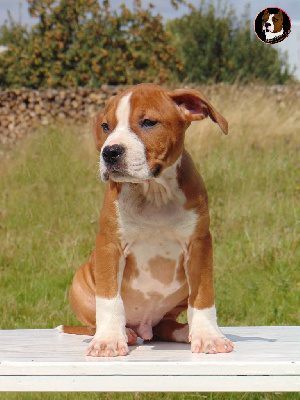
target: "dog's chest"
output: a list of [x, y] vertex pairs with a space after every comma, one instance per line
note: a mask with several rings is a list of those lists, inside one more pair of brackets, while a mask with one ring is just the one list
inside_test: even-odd
[[152, 200], [148, 201], [137, 193], [126, 189], [117, 204], [118, 210], [119, 222], [122, 247], [126, 258], [126, 262], [122, 284], [122, 295], [126, 311], [127, 321], [133, 325], [139, 324], [146, 314], [151, 320], [150, 325], [157, 323], [167, 311], [173, 307], [187, 295], [187, 283], [184, 269], [188, 254], [187, 249], [190, 237], [193, 233], [197, 222], [197, 214], [193, 211], [184, 209], [185, 198], [179, 188], [172, 200], [158, 206]]
[[157, 195], [159, 189], [151, 188], [157, 194], [154, 200], [153, 195], [148, 192], [146, 197], [140, 188], [134, 185], [127, 185], [121, 193], [119, 201], [116, 203], [118, 218], [119, 232], [125, 257], [130, 253], [135, 255], [139, 269], [148, 261], [158, 256], [177, 260], [182, 253], [186, 251], [187, 245], [195, 229], [198, 220], [198, 216], [194, 210], [186, 210], [184, 206], [186, 199], [182, 191], [178, 188], [173, 188], [169, 195], [169, 199], [165, 198], [164, 202], [160, 197], [164, 194]]

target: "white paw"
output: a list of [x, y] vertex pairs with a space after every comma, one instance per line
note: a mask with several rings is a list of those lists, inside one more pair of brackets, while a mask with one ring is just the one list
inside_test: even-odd
[[195, 333], [189, 336], [191, 344], [191, 349], [193, 353], [205, 353], [209, 354], [226, 353], [233, 352], [234, 346], [231, 341], [224, 337], [213, 336], [209, 336], [204, 334], [199, 333]]
[[200, 309], [195, 309], [190, 306], [188, 308], [188, 316], [190, 327], [189, 341], [191, 342], [191, 349], [193, 353], [207, 353], [211, 354], [222, 353], [227, 353], [233, 351], [234, 345], [229, 340], [224, 337], [217, 324], [216, 312], [215, 305], [209, 308], [198, 310]]
[[124, 356], [128, 354], [128, 347], [126, 341], [126, 339], [121, 336], [117, 337], [113, 335], [111, 337], [107, 338], [98, 337], [95, 335], [88, 347], [86, 355], [96, 357], [109, 357]]

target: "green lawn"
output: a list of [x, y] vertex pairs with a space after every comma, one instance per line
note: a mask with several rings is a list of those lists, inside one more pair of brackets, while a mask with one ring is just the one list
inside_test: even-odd
[[[264, 136], [265, 114], [259, 112], [264, 105], [261, 95], [254, 109], [254, 95], [241, 99], [237, 93], [234, 104], [224, 104], [222, 94], [213, 96], [220, 109], [229, 120], [231, 131], [228, 137], [222, 137], [214, 123], [205, 121], [192, 126], [187, 134], [187, 145], [206, 183], [210, 201], [211, 227], [214, 243], [216, 301], [220, 326], [241, 325], [299, 325], [300, 296], [299, 255], [299, 140], [296, 133], [300, 131], [299, 102], [283, 110], [274, 130]], [[87, 129], [83, 127], [65, 127], [55, 126], [43, 130], [19, 144], [6, 161], [1, 161], [0, 174], [0, 269], [1, 279], [0, 328], [51, 328], [61, 324], [75, 324], [76, 320], [68, 304], [68, 291], [75, 269], [87, 259], [94, 245], [104, 186], [97, 177], [98, 157], [90, 137], [84, 133]], [[297, 394], [118, 394], [38, 394], [0, 394], [0, 399], [97, 399], [243, 399], [300, 399]], [[277, 116], [275, 107], [266, 104], [267, 119]], [[203, 133], [204, 127], [209, 133]]]

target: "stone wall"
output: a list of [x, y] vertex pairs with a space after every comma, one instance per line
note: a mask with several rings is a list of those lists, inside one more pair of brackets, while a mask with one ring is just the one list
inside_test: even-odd
[[[20, 89], [0, 90], [0, 143], [9, 145], [15, 142], [42, 125], [48, 125], [56, 121], [66, 122], [68, 121], [84, 123], [88, 122], [95, 113], [104, 106], [108, 98], [124, 90], [125, 86], [118, 86], [102, 85], [100, 89], [95, 89], [77, 88], [65, 90], [44, 89], [34, 90], [22, 88]], [[236, 87], [236, 91], [248, 91], [246, 90], [260, 91], [265, 96], [275, 98], [278, 107], [287, 107], [289, 103], [299, 100], [300, 94], [300, 85], [284, 86], [279, 85], [273, 86], [257, 86], [254, 84], [246, 86]], [[224, 92], [228, 86], [222, 83], [217, 85], [205, 86], [189, 85], [190, 87], [199, 88], [209, 99], [219, 92]]]
[[0, 143], [7, 144], [11, 144], [21, 138], [41, 125], [48, 125], [57, 120], [61, 122], [71, 120], [74, 122], [79, 121], [82, 123], [87, 122], [99, 109], [103, 107], [109, 97], [118, 93], [125, 88], [121, 86], [115, 86], [103, 85], [99, 90], [82, 88], [76, 88], [68, 90], [55, 90], [51, 89], [31, 90], [23, 88], [19, 89], [4, 90], [0, 90]]

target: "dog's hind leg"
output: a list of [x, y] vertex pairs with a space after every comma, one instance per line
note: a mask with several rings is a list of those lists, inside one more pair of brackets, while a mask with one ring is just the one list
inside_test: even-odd
[[[71, 306], [75, 312], [77, 319], [85, 326], [70, 326], [64, 325], [57, 328], [60, 332], [81, 335], [89, 335], [94, 336], [96, 331], [96, 312], [95, 289], [95, 283], [93, 269], [91, 262], [88, 262], [80, 267], [76, 272], [69, 292]], [[137, 334], [131, 329], [126, 327], [125, 332], [126, 330], [127, 340], [129, 345], [133, 345], [137, 340]]]
[[164, 316], [164, 317], [157, 325], [153, 327], [153, 340], [160, 341], [167, 341], [184, 342], [188, 343], [189, 341], [188, 337], [189, 333], [189, 328], [187, 323], [180, 323], [176, 320], [180, 314], [187, 309], [187, 305], [188, 299], [186, 298]]
[[184, 324], [180, 323], [175, 320], [167, 319], [163, 320], [154, 327], [153, 328], [153, 340], [158, 341], [167, 341], [182, 342], [189, 343], [188, 337], [189, 333], [189, 329], [188, 324]]
[[[75, 326], [61, 325], [63, 326], [59, 326], [56, 328], [59, 332], [64, 333], [70, 334], [83, 335], [94, 336], [96, 331], [96, 328], [94, 328], [86, 326]], [[125, 327], [125, 331], [126, 331], [128, 345], [132, 345], [136, 343], [137, 339], [137, 336], [135, 332], [130, 328]]]

